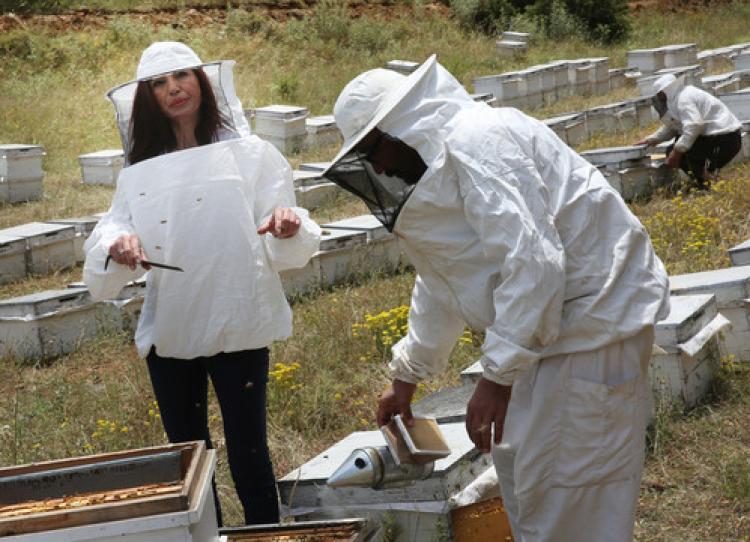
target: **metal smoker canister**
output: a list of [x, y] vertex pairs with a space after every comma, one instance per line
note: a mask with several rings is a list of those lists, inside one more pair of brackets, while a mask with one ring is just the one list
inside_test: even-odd
[[328, 479], [327, 484], [331, 488], [346, 487], [370, 487], [374, 489], [381, 489], [387, 487], [395, 487], [408, 485], [414, 481], [428, 478], [434, 470], [434, 462], [429, 462], [422, 464], [410, 464], [404, 463], [397, 465], [389, 449], [385, 446], [357, 448]]

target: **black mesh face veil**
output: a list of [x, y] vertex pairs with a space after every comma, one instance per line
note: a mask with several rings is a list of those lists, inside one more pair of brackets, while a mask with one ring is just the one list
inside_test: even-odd
[[377, 173], [363, 155], [353, 150], [335, 164], [324, 176], [331, 181], [362, 199], [376, 218], [380, 220], [388, 230], [392, 231], [399, 213], [415, 186], [397, 176], [391, 176]]
[[651, 100], [652, 106], [657, 112], [660, 118], [664, 116], [667, 111], [667, 102], [666, 98], [661, 98], [658, 94], [653, 96]]

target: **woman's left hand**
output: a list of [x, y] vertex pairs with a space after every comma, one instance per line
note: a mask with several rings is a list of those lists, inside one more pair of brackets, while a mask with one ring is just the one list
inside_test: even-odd
[[286, 238], [294, 236], [298, 232], [301, 222], [299, 217], [291, 208], [281, 207], [277, 207], [273, 212], [271, 216], [264, 221], [262, 225], [258, 228], [257, 233], [260, 234], [270, 233], [277, 238]]

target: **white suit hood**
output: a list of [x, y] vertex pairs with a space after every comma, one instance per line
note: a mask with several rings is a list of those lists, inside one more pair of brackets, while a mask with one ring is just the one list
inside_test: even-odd
[[428, 168], [400, 208], [393, 227], [418, 274], [412, 298], [408, 335], [393, 348], [392, 376], [413, 383], [440, 372], [465, 325], [486, 331], [482, 360], [485, 378], [505, 385], [512, 382], [542, 356], [595, 349], [633, 335], [666, 315], [668, 308], [667, 276], [643, 227], [598, 171], [564, 144], [545, 125], [511, 108], [494, 109], [472, 101], [460, 84], [433, 59], [429, 59], [423, 76], [376, 123], [381, 130], [404, 141], [418, 151]]
[[235, 91], [232, 72], [235, 62], [228, 60], [203, 63], [194, 51], [181, 42], [155, 42], [145, 49], [138, 64], [135, 79], [111, 89], [107, 94], [115, 109], [116, 118], [125, 156], [128, 156], [131, 148], [130, 139], [130, 123], [134, 98], [138, 83], [177, 70], [193, 68], [202, 68], [209, 80], [221, 115], [226, 124], [225, 128], [240, 137], [250, 135], [251, 131], [246, 119], [240, 102]]

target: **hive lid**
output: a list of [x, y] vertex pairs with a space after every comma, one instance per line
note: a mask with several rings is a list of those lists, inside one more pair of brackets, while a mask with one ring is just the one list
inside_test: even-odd
[[107, 166], [115, 164], [121, 166], [124, 162], [124, 152], [120, 149], [108, 149], [106, 150], [98, 151], [86, 154], [79, 155], [78, 158], [79, 162], [83, 165], [87, 165], [96, 166], [96, 165]]
[[0, 246], [12, 245], [17, 244], [23, 244], [25, 247], [25, 239], [21, 237], [0, 233]]
[[31, 157], [44, 156], [44, 150], [43, 146], [39, 145], [15, 144], [0, 144], [0, 157], [16, 158], [21, 157]]
[[378, 240], [387, 237], [391, 235], [380, 221], [375, 217], [371, 213], [327, 223], [321, 226], [323, 229], [338, 230], [353, 230], [366, 232], [369, 240]]
[[584, 158], [595, 164], [604, 164], [619, 163], [632, 160], [638, 160], [646, 157], [646, 145], [637, 145], [633, 146], [612, 147], [589, 150], [580, 153]]
[[740, 284], [743, 285], [750, 283], [750, 266], [740, 266], [702, 272], [672, 276], [669, 277], [670, 287], [670, 292], [680, 294], [696, 290], [700, 290], [708, 288], [722, 288]]
[[0, 318], [24, 318], [31, 319], [61, 310], [82, 306], [92, 302], [87, 288], [68, 288], [60, 290], [48, 290], [17, 297], [0, 300]]
[[303, 107], [290, 105], [281, 105], [275, 104], [273, 105], [257, 108], [253, 111], [256, 117], [267, 118], [290, 119], [308, 115], [308, 109]]
[[99, 217], [91, 216], [86, 216], [84, 217], [56, 219], [46, 221], [47, 223], [63, 225], [73, 225], [78, 233], [89, 234], [94, 228], [100, 219]]
[[705, 327], [717, 315], [716, 297], [712, 294], [697, 294], [699, 295], [670, 296], [670, 312], [667, 318], [657, 323], [655, 327], [655, 343], [661, 347], [674, 346], [686, 342]]
[[307, 127], [318, 128], [332, 126], [336, 126], [335, 117], [332, 115], [322, 115], [324, 116], [308, 117], [305, 122]]
[[28, 238], [44, 236], [50, 236], [62, 232], [69, 232], [73, 236], [75, 232], [75, 228], [71, 225], [55, 224], [39, 222], [34, 222], [0, 230], [0, 235]]

